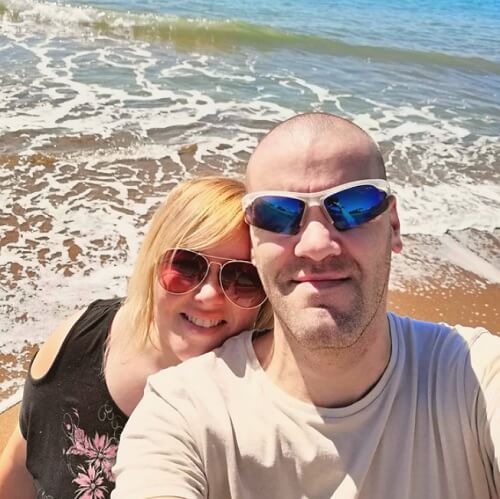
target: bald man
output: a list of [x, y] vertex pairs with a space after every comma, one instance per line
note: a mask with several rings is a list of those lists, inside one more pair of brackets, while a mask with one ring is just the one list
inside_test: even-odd
[[247, 173], [248, 192], [243, 203], [252, 238], [253, 257], [274, 310], [274, 330], [249, 331], [227, 341], [220, 349], [151, 377], [144, 398], [124, 430], [118, 454], [116, 489], [112, 498], [313, 499], [482, 499], [499, 497], [500, 415], [500, 339], [482, 330], [420, 322], [386, 312], [391, 253], [402, 249], [396, 201], [387, 183], [383, 159], [371, 138], [351, 122], [332, 115], [313, 113], [294, 117], [273, 129], [261, 142], [249, 161]]

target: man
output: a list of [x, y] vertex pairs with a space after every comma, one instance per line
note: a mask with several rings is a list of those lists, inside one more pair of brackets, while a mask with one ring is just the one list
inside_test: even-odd
[[244, 203], [252, 239], [254, 260], [275, 313], [274, 331], [246, 332], [226, 342], [220, 349], [150, 378], [148, 389], [123, 434], [116, 468], [117, 486], [113, 499], [165, 498], [366, 499], [471, 499], [496, 498], [500, 490], [500, 339], [482, 331], [420, 322], [385, 312], [391, 253], [402, 250], [396, 202], [387, 185], [382, 157], [370, 137], [352, 123], [330, 114], [313, 113], [294, 117], [276, 127], [261, 142], [249, 161], [247, 176], [248, 193]]

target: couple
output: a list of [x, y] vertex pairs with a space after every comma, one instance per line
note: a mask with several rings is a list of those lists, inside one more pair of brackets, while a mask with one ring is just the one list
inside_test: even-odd
[[[266, 135], [249, 160], [243, 204], [249, 237], [239, 204], [244, 191], [239, 182], [217, 179], [209, 189], [206, 178], [177, 187], [155, 217], [134, 272], [124, 304], [112, 301], [95, 303], [72, 325], [65, 325], [35, 358], [26, 387], [19, 431], [13, 435], [3, 462], [11, 471], [2, 478], [12, 494], [0, 497], [34, 497], [32, 475], [42, 497], [107, 498], [113, 485], [110, 470], [121, 433], [112, 499], [173, 498], [343, 498], [495, 498], [500, 492], [499, 453], [500, 339], [482, 331], [420, 322], [385, 312], [391, 252], [402, 250], [396, 202], [390, 192], [381, 155], [368, 135], [351, 123], [333, 115], [314, 113], [297, 116], [279, 125]], [[217, 350], [145, 379], [149, 374], [209, 351], [240, 330], [248, 329]], [[66, 481], [58, 493], [49, 488], [64, 476]], [[274, 325], [269, 324], [269, 302], [274, 308]], [[122, 435], [123, 424], [137, 405]], [[262, 282], [249, 262], [251, 256]], [[15, 494], [26, 486], [26, 495]]]

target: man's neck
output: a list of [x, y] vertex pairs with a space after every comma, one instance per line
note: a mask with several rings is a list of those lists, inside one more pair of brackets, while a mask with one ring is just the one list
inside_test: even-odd
[[294, 397], [321, 407], [345, 407], [359, 400], [370, 391], [380, 378], [388, 365], [391, 353], [391, 339], [387, 318], [385, 314], [372, 322], [359, 342], [351, 347], [341, 350], [332, 348], [317, 350], [307, 350], [295, 342], [278, 327], [271, 333], [258, 338], [254, 342], [255, 351], [261, 365], [271, 379], [275, 384]]

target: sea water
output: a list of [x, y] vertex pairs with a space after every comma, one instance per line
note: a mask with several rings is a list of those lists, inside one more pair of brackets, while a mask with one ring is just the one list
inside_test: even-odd
[[[299, 112], [326, 111], [344, 115], [368, 131], [379, 144], [385, 158], [391, 187], [397, 196], [403, 235], [423, 244], [429, 261], [419, 266], [409, 257], [395, 262], [391, 288], [436, 277], [434, 263], [444, 261], [478, 277], [478, 282], [500, 283], [500, 38], [500, 11], [498, 0], [358, 1], [255, 0], [247, 3], [226, 0], [168, 1], [87, 1], [57, 2], [22, 0], [0, 0], [0, 353], [18, 352], [27, 343], [40, 343], [61, 318], [95, 298], [122, 294], [151, 211], [179, 180], [203, 173], [240, 175], [259, 138], [273, 125]], [[22, 376], [5, 384], [0, 391], [0, 409], [18, 397]], [[454, 279], [446, 273], [440, 279]]]

